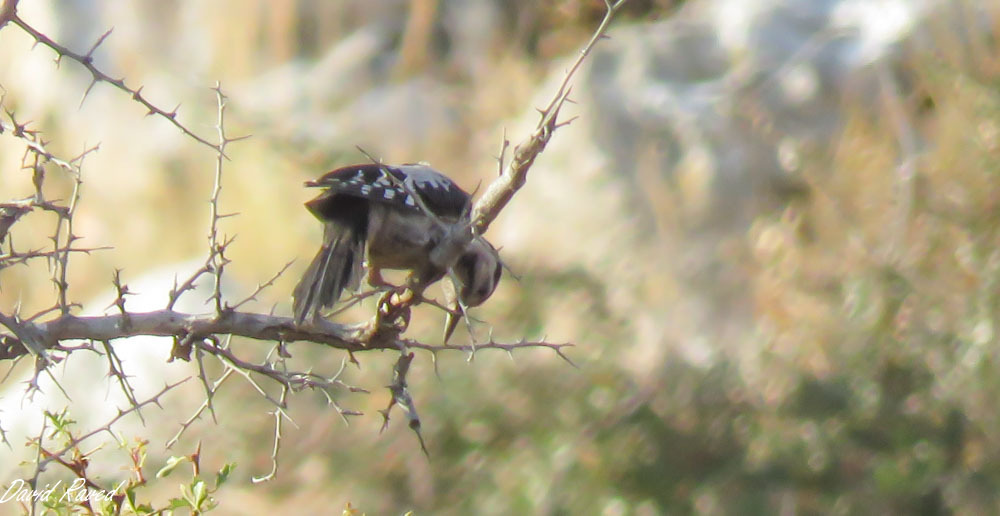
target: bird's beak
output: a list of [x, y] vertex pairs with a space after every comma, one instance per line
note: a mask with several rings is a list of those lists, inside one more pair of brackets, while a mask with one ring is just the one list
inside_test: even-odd
[[458, 324], [464, 316], [464, 312], [458, 302], [457, 300], [451, 308], [459, 313], [449, 312], [446, 317], [443, 340], [443, 344], [447, 344]]
[[453, 275], [446, 281], [441, 281], [442, 292], [444, 296], [443, 302], [449, 309], [446, 318], [443, 337], [443, 343], [446, 345], [451, 337], [459, 322], [464, 316], [464, 311], [459, 301], [457, 289]]
[[317, 187], [322, 186], [317, 181], [311, 180], [309, 181], [305, 181], [304, 184], [305, 187]]

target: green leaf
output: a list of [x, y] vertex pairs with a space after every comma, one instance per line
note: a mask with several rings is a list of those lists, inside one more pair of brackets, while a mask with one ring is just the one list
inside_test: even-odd
[[197, 504], [193, 493], [190, 486], [182, 484], [179, 486], [183, 497], [187, 502], [189, 506], [193, 508], [197, 508]]
[[198, 480], [193, 483], [193, 488], [192, 490], [196, 508], [200, 508], [207, 498], [208, 494], [205, 488], [205, 484], [203, 480]]
[[164, 478], [170, 475], [176, 467], [187, 459], [187, 457], [179, 456], [173, 456], [169, 458], [168, 457], [166, 465], [157, 472], [156, 475], [157, 478]]
[[217, 474], [215, 484], [217, 490], [221, 485], [227, 481], [230, 475], [237, 465], [234, 463], [227, 463], [219, 470]]

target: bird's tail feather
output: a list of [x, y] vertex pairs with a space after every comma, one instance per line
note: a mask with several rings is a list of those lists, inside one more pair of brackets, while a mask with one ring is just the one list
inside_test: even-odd
[[293, 292], [293, 310], [296, 323], [301, 324], [308, 318], [314, 317], [321, 309], [330, 308], [336, 303], [345, 288], [356, 288], [359, 282], [363, 256], [364, 242], [362, 234], [353, 228], [345, 227], [332, 228], [327, 223], [325, 243], [314, 258]]

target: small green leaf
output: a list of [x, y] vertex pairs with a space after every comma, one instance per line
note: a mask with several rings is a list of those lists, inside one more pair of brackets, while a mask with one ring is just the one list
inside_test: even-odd
[[179, 486], [183, 497], [191, 508], [197, 508], [197, 504], [194, 495], [191, 490], [190, 486], [182, 484]]
[[198, 480], [193, 483], [193, 488], [192, 490], [195, 503], [195, 507], [200, 508], [207, 498], [208, 494], [205, 488], [205, 484], [203, 480]]
[[215, 485], [217, 490], [223, 483], [227, 481], [230, 475], [237, 465], [234, 463], [227, 463], [221, 468], [217, 474], [216, 479]]
[[173, 456], [169, 458], [168, 457], [166, 465], [157, 472], [156, 477], [159, 478], [164, 478], [170, 475], [176, 467], [187, 459], [186, 457], [178, 456]]

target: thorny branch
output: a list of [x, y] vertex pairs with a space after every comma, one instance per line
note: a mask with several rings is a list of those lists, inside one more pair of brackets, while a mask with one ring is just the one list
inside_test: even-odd
[[[524, 141], [516, 146], [510, 159], [504, 167], [503, 161], [508, 145], [505, 133], [499, 159], [501, 175], [491, 183], [472, 209], [466, 230], [448, 233], [431, 253], [431, 261], [441, 270], [450, 270], [465, 247], [476, 237], [483, 234], [520, 188], [526, 183], [528, 171], [537, 157], [545, 148], [555, 131], [571, 121], [559, 122], [560, 110], [569, 98], [573, 76], [598, 42], [605, 37], [605, 33], [615, 15], [627, 0], [606, 1], [606, 13], [593, 35], [567, 71], [556, 92], [546, 107], [539, 110], [540, 118], [533, 133]], [[399, 324], [398, 320], [408, 317], [410, 307], [419, 303], [427, 283], [419, 281], [409, 281], [407, 290], [397, 295], [377, 313], [371, 324], [369, 339], [374, 342], [397, 336], [405, 326]]]
[[284, 386], [281, 393], [280, 400], [272, 413], [275, 420], [274, 427], [274, 436], [271, 456], [272, 464], [272, 468], [266, 475], [259, 477], [254, 477], [250, 480], [254, 483], [260, 483], [275, 479], [278, 468], [278, 454], [280, 450], [282, 422], [284, 415], [283, 409], [285, 405], [286, 398], [289, 391], [288, 387]]
[[219, 143], [213, 147], [216, 151], [216, 162], [214, 184], [210, 200], [210, 227], [208, 236], [209, 252], [207, 266], [214, 275], [214, 289], [211, 299], [214, 303], [215, 310], [217, 314], [223, 313], [222, 284], [223, 269], [231, 261], [225, 257], [225, 251], [232, 239], [224, 239], [220, 244], [219, 237], [218, 223], [222, 219], [236, 214], [221, 214], [219, 210], [219, 200], [222, 189], [223, 166], [226, 159], [225, 149], [231, 143], [249, 138], [249, 135], [233, 138], [228, 137], [225, 132], [225, 112], [227, 105], [227, 98], [224, 94], [218, 82], [212, 90], [216, 93], [217, 103], [217, 130]]
[[181, 427], [175, 435], [166, 443], [165, 447], [169, 449], [175, 445], [183, 434], [201, 415], [211, 404], [211, 399], [225, 381], [230, 377], [235, 369], [229, 368], [218, 379], [214, 381], [211, 387], [209, 396], [203, 401], [201, 405], [185, 422], [181, 423]]
[[157, 115], [167, 120], [186, 135], [196, 141], [211, 148], [216, 149], [216, 145], [196, 134], [187, 127], [177, 120], [178, 108], [168, 111], [151, 103], [142, 93], [142, 87], [134, 89], [126, 86], [124, 78], [115, 79], [95, 66], [93, 54], [110, 34], [110, 30], [101, 35], [92, 47], [84, 54], [77, 53], [56, 42], [30, 25], [18, 16], [16, 9], [19, 0], [5, 0], [4, 4], [0, 10], [0, 29], [9, 22], [18, 27], [33, 38], [37, 43], [46, 46], [56, 53], [56, 62], [60, 63], [63, 58], [68, 58], [82, 65], [92, 75], [92, 80], [81, 99], [81, 103], [97, 83], [102, 82], [107, 83], [130, 95], [132, 99], [143, 106], [147, 111], [149, 115]]
[[403, 351], [394, 366], [392, 383], [387, 387], [392, 395], [388, 407], [379, 411], [384, 419], [380, 432], [383, 432], [389, 423], [391, 410], [393, 406], [398, 404], [406, 416], [409, 428], [413, 430], [417, 437], [424, 454], [429, 457], [429, 453], [426, 447], [421, 431], [421, 422], [414, 402], [410, 394], [406, 378], [412, 361], [415, 355], [411, 352]]
[[[0, 324], [16, 326], [20, 331], [12, 335], [4, 335], [5, 340], [0, 345], [0, 358], [12, 359], [26, 354], [19, 335], [30, 335], [42, 350], [66, 351], [58, 342], [76, 339], [102, 341], [138, 336], [215, 335], [231, 335], [265, 341], [306, 341], [350, 352], [395, 349], [405, 346], [431, 350], [468, 350], [462, 346], [417, 346], [412, 340], [396, 339], [374, 342], [364, 341], [365, 328], [361, 325], [349, 325], [318, 321], [312, 326], [306, 327], [295, 325], [293, 318], [229, 310], [219, 317], [214, 314], [189, 314], [165, 309], [151, 312], [132, 312], [128, 314], [129, 323], [125, 325], [125, 318], [121, 313], [95, 316], [83, 316], [67, 315], [39, 323], [24, 321], [14, 322], [10, 317], [0, 313]], [[484, 349], [548, 348], [555, 350], [568, 345], [527, 341], [510, 344], [482, 344], [477, 347]]]
[[[57, 305], [29, 319], [0, 313], [0, 325], [10, 333], [0, 333], [0, 359], [15, 359], [30, 353], [44, 366], [50, 353], [57, 357], [81, 349], [95, 350], [94, 342], [102, 343], [108, 362], [108, 375], [115, 378], [131, 404], [106, 425], [73, 441], [71, 447], [102, 431], [108, 431], [118, 419], [157, 400], [176, 385], [169, 385], [148, 401], [138, 402], [113, 346], [114, 340], [141, 335], [175, 337], [174, 357], [189, 360], [191, 350], [197, 354], [199, 378], [205, 389], [205, 402], [182, 424], [178, 433], [166, 444], [171, 447], [205, 410], [213, 411], [212, 397], [235, 371], [273, 405], [274, 429], [271, 471], [253, 482], [271, 480], [277, 473], [283, 418], [294, 424], [285, 411], [288, 394], [306, 389], [319, 389], [345, 420], [360, 413], [339, 407], [329, 393], [333, 387], [353, 392], [368, 392], [340, 381], [347, 359], [336, 374], [328, 377], [308, 371], [288, 370], [286, 342], [306, 341], [347, 351], [354, 364], [354, 352], [392, 349], [400, 352], [389, 389], [392, 396], [388, 407], [382, 413], [388, 425], [390, 407], [399, 404], [420, 441], [422, 451], [428, 453], [420, 432], [420, 420], [405, 379], [416, 348], [429, 352], [434, 360], [441, 351], [473, 352], [492, 348], [511, 353], [516, 349], [548, 348], [572, 364], [562, 349], [572, 345], [525, 341], [511, 343], [485, 342], [466, 346], [446, 345], [436, 346], [401, 338], [412, 305], [431, 301], [423, 297], [427, 279], [411, 278], [406, 287], [392, 291], [380, 303], [376, 318], [368, 324], [346, 325], [320, 321], [306, 327], [296, 325], [291, 318], [238, 311], [281, 277], [291, 263], [234, 306], [223, 301], [222, 273], [231, 260], [225, 254], [234, 237], [221, 236], [218, 221], [233, 214], [223, 214], [219, 209], [227, 144], [247, 137], [228, 137], [225, 131], [226, 97], [218, 84], [214, 87], [217, 103], [217, 144], [201, 138], [177, 120], [177, 110], [168, 111], [155, 106], [142, 95], [142, 87], [129, 88], [122, 79], [115, 79], [94, 66], [94, 52], [111, 32], [105, 32], [85, 54], [76, 53], [33, 28], [16, 14], [17, 0], [4, 0], [0, 8], [0, 29], [10, 22], [56, 53], [57, 64], [63, 57], [79, 62], [93, 77], [81, 102], [98, 82], [105, 82], [125, 92], [152, 114], [166, 119], [188, 137], [216, 151], [215, 178], [209, 202], [208, 255], [203, 266], [181, 283], [175, 281], [164, 309], [141, 313], [126, 310], [126, 297], [130, 293], [118, 270], [114, 275], [117, 313], [93, 317], [73, 316], [68, 296], [67, 270], [70, 255], [104, 248], [74, 248], [73, 216], [80, 197], [82, 160], [98, 147], [90, 148], [71, 160], [62, 159], [50, 153], [36, 131], [17, 121], [13, 112], [6, 112], [10, 125], [0, 122], [0, 134], [9, 133], [25, 142], [25, 168], [32, 170], [35, 194], [25, 199], [0, 203], [0, 245], [6, 240], [7, 251], [0, 248], [0, 268], [44, 257], [54, 263], [53, 280], [57, 286]], [[505, 133], [498, 160], [499, 175], [467, 214], [463, 230], [449, 235], [433, 251], [431, 260], [443, 270], [450, 270], [464, 247], [483, 233], [527, 180], [528, 171], [557, 129], [571, 121], [559, 121], [560, 110], [569, 99], [571, 79], [607, 29], [613, 17], [626, 0], [607, 1], [605, 17], [569, 69], [550, 102], [540, 112], [540, 118], [533, 133], [507, 156], [509, 144]], [[12, 226], [34, 210], [57, 214], [52, 250], [15, 251], [9, 235]], [[205, 273], [213, 275], [212, 313], [187, 314], [174, 310], [177, 302]], [[69, 203], [45, 200], [42, 189], [46, 163], [51, 163], [68, 172], [75, 183]], [[241, 359], [227, 344], [221, 344], [218, 335], [237, 336], [277, 343], [262, 363]], [[219, 360], [225, 371], [212, 381], [202, 361], [206, 354]], [[282, 391], [276, 400], [257, 381], [260, 377], [277, 384]], [[57, 460], [69, 447], [39, 460], [36, 476], [48, 461]], [[67, 348], [62, 342], [79, 338], [92, 344]], [[57, 311], [57, 317], [37, 323], [41, 315]]]
[[472, 214], [472, 226], [473, 234], [480, 235], [484, 233], [517, 191], [526, 183], [528, 171], [536, 158], [544, 149], [555, 131], [572, 120], [559, 123], [558, 118], [561, 109], [570, 96], [572, 78], [598, 42], [606, 37], [605, 33], [615, 15], [627, 0], [618, 0], [613, 2], [606, 0], [606, 13], [589, 41], [584, 47], [566, 73], [564, 78], [548, 105], [544, 108], [539, 110], [540, 118], [533, 133], [526, 140], [515, 147], [511, 158], [500, 177], [491, 183], [474, 207]]
[[[60, 311], [64, 314], [69, 313], [70, 307], [67, 296], [69, 285], [67, 281], [67, 274], [69, 266], [70, 248], [75, 240], [81, 238], [73, 232], [73, 227], [74, 218], [80, 197], [80, 188], [82, 184], [82, 166], [83, 158], [91, 151], [86, 151], [70, 162], [76, 164], [71, 174], [74, 182], [73, 190], [69, 204], [64, 215], [60, 217], [57, 223], [53, 237], [54, 252], [56, 252], [55, 261], [57, 265], [53, 272], [53, 281], [58, 287], [58, 304]], [[60, 239], [61, 229], [66, 233], [60, 246]], [[62, 248], [68, 251], [59, 254], [58, 250]]]
[[164, 396], [167, 392], [184, 383], [191, 378], [186, 378], [172, 384], [165, 385], [160, 391], [144, 401], [126, 409], [119, 409], [115, 416], [105, 424], [79, 437], [72, 440], [58, 451], [45, 453], [47, 458], [41, 461], [37, 466], [38, 471], [44, 470], [46, 464], [55, 458], [60, 457], [77, 447], [81, 443], [103, 431], [114, 436], [112, 429], [115, 423], [130, 413], [141, 410], [142, 407], [153, 404], [160, 405], [160, 398]]
[[89, 254], [94, 251], [113, 249], [108, 246], [90, 248], [70, 248], [62, 247], [48, 251], [37, 250], [33, 250], [21, 252], [17, 251], [9, 251], [4, 253], [0, 253], [0, 269], [12, 266], [26, 263], [30, 260], [37, 258], [45, 258], [54, 259], [67, 253], [78, 253]]

